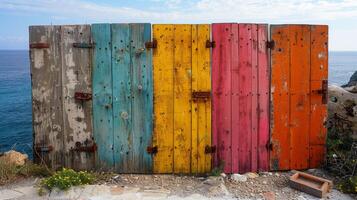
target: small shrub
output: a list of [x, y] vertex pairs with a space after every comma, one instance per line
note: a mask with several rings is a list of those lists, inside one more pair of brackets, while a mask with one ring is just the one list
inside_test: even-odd
[[83, 171], [77, 172], [71, 169], [69, 169], [63, 168], [62, 170], [55, 173], [51, 176], [42, 180], [40, 186], [47, 189], [51, 190], [54, 188], [58, 188], [61, 190], [66, 190], [73, 186], [84, 185], [93, 183], [95, 179], [94, 175], [85, 171]]
[[343, 192], [348, 193], [353, 193], [357, 194], [357, 176], [353, 176], [342, 182], [337, 185], [337, 188]]
[[224, 165], [226, 164], [222, 161], [221, 161], [218, 166], [213, 168], [210, 174], [212, 176], [220, 176], [224, 169]]

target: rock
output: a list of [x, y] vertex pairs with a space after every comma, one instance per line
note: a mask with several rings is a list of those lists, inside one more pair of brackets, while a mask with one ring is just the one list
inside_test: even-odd
[[354, 73], [350, 78], [349, 82], [346, 84], [341, 86], [343, 87], [347, 87], [356, 86], [357, 84], [357, 71], [354, 72]]
[[207, 177], [207, 179], [203, 181], [203, 184], [212, 185], [217, 185], [224, 182], [223, 177], [220, 177], [211, 176]]
[[352, 136], [355, 139], [357, 139], [357, 94], [352, 93], [348, 91], [341, 87], [334, 85], [330, 85], [328, 88], [329, 99], [328, 104], [328, 114], [327, 127], [330, 128], [334, 128], [333, 126], [337, 120], [343, 119], [343, 121], [348, 121], [351, 125], [351, 129], [353, 133]]
[[256, 173], [252, 172], [249, 172], [244, 174], [247, 178], [249, 178], [253, 179], [258, 177], [260, 176]]
[[221, 173], [220, 175], [221, 177], [226, 178], [228, 176], [224, 173]]
[[221, 184], [213, 186], [208, 189], [208, 194], [209, 196], [213, 196], [218, 197], [225, 196], [229, 195], [229, 193], [226, 187], [222, 182]]
[[230, 178], [232, 181], [237, 182], [246, 182], [247, 180], [247, 176], [239, 174], [232, 174]]
[[297, 200], [305, 200], [307, 199], [303, 196], [301, 195], [297, 197]]
[[27, 154], [23, 154], [19, 152], [13, 150], [9, 150], [11, 151], [6, 152], [0, 157], [0, 161], [2, 161], [9, 164], [12, 164], [20, 166], [24, 165], [28, 158]]
[[265, 200], [275, 200], [275, 193], [270, 191], [271, 192], [267, 192], [263, 193], [263, 196]]
[[267, 184], [267, 181], [265, 181], [261, 182], [265, 185]]

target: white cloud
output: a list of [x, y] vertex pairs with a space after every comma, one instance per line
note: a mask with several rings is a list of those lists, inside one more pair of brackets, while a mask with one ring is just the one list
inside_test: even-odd
[[[332, 1], [322, 0], [258, 0], [200, 0], [194, 3], [181, 0], [171, 0], [163, 1], [162, 5], [166, 7], [166, 11], [158, 12], [149, 11], [144, 8], [122, 7], [117, 7], [96, 3], [87, 2], [83, 0], [35, 0], [31, 1], [23, 0], [4, 0], [0, 2], [0, 9], [5, 10], [48, 14], [59, 17], [65, 17], [78, 18], [90, 20], [143, 21], [166, 22], [184, 22], [189, 21], [193, 22], [200, 21], [217, 21], [221, 20], [232, 21], [236, 21], [253, 20], [271, 22], [269, 21], [287, 22], [291, 21], [296, 22], [303, 22], [331, 20], [345, 18], [357, 18], [357, 0], [351, 0]], [[157, 2], [162, 0], [151, 0]], [[187, 8], [187, 4], [192, 5]]]

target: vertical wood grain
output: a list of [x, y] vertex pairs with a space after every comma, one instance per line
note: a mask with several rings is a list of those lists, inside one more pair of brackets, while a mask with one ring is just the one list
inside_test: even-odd
[[152, 85], [151, 49], [145, 49], [145, 42], [151, 41], [151, 24], [130, 24], [130, 39], [131, 47], [130, 51], [131, 63], [131, 75], [132, 79], [131, 83], [132, 103], [132, 123], [133, 145], [133, 153], [131, 171], [139, 173], [147, 173], [152, 172], [152, 162], [151, 155], [147, 153], [146, 148], [151, 145], [152, 131], [152, 94], [153, 96]]
[[34, 153], [34, 158], [37, 163], [41, 163], [43, 162], [53, 169], [57, 169], [64, 165], [64, 138], [63, 121], [62, 98], [62, 80], [61, 55], [60, 38], [61, 30], [60, 26], [30, 26], [29, 31], [29, 39], [30, 43], [47, 43], [49, 48], [38, 49], [34, 48], [30, 49], [31, 76], [32, 88], [32, 106], [33, 116], [34, 146], [43, 149], [53, 148], [51, 151], [36, 151], [36, 147]]
[[157, 47], [153, 52], [153, 64], [154, 110], [154, 127], [153, 144], [158, 147], [158, 152], [154, 155], [153, 162], [153, 169], [154, 173], [173, 173], [174, 156], [173, 152], [174, 140], [174, 133], [173, 135], [174, 125], [174, 82], [173, 78], [174, 76], [174, 25], [153, 25], [153, 39], [157, 39]]
[[97, 154], [97, 168], [106, 169], [112, 169], [114, 166], [114, 147], [113, 124], [112, 87], [111, 48], [111, 31], [110, 24], [92, 24], [92, 37], [95, 44], [93, 60], [93, 77], [92, 81], [93, 97], [93, 132], [95, 141], [98, 145]]
[[92, 57], [92, 53], [90, 48], [77, 48], [73, 47], [73, 43], [91, 43], [91, 30], [89, 25], [71, 25], [69, 26], [61, 26], [61, 42], [62, 76], [63, 106], [63, 126], [64, 136], [65, 166], [76, 169], [94, 169], [95, 157], [94, 152], [84, 152], [78, 151], [78, 147], [92, 147], [94, 144], [92, 126], [92, 100], [76, 100], [74, 97], [75, 92], [92, 93], [91, 81]]

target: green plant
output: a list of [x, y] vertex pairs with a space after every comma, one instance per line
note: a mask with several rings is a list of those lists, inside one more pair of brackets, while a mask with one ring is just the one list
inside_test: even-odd
[[343, 181], [337, 185], [337, 188], [343, 192], [348, 193], [353, 193], [357, 194], [357, 176], [355, 176], [348, 178], [349, 179]]
[[93, 183], [95, 179], [94, 175], [85, 171], [81, 171], [77, 172], [72, 169], [68, 169], [64, 168], [60, 171], [58, 171], [51, 176], [42, 180], [40, 184], [40, 187], [45, 188], [51, 190], [54, 188], [58, 188], [62, 190], [66, 190], [73, 186], [84, 185]]
[[212, 176], [220, 176], [223, 171], [225, 163], [223, 162], [225, 161], [221, 161], [218, 166], [213, 168], [210, 174]]

